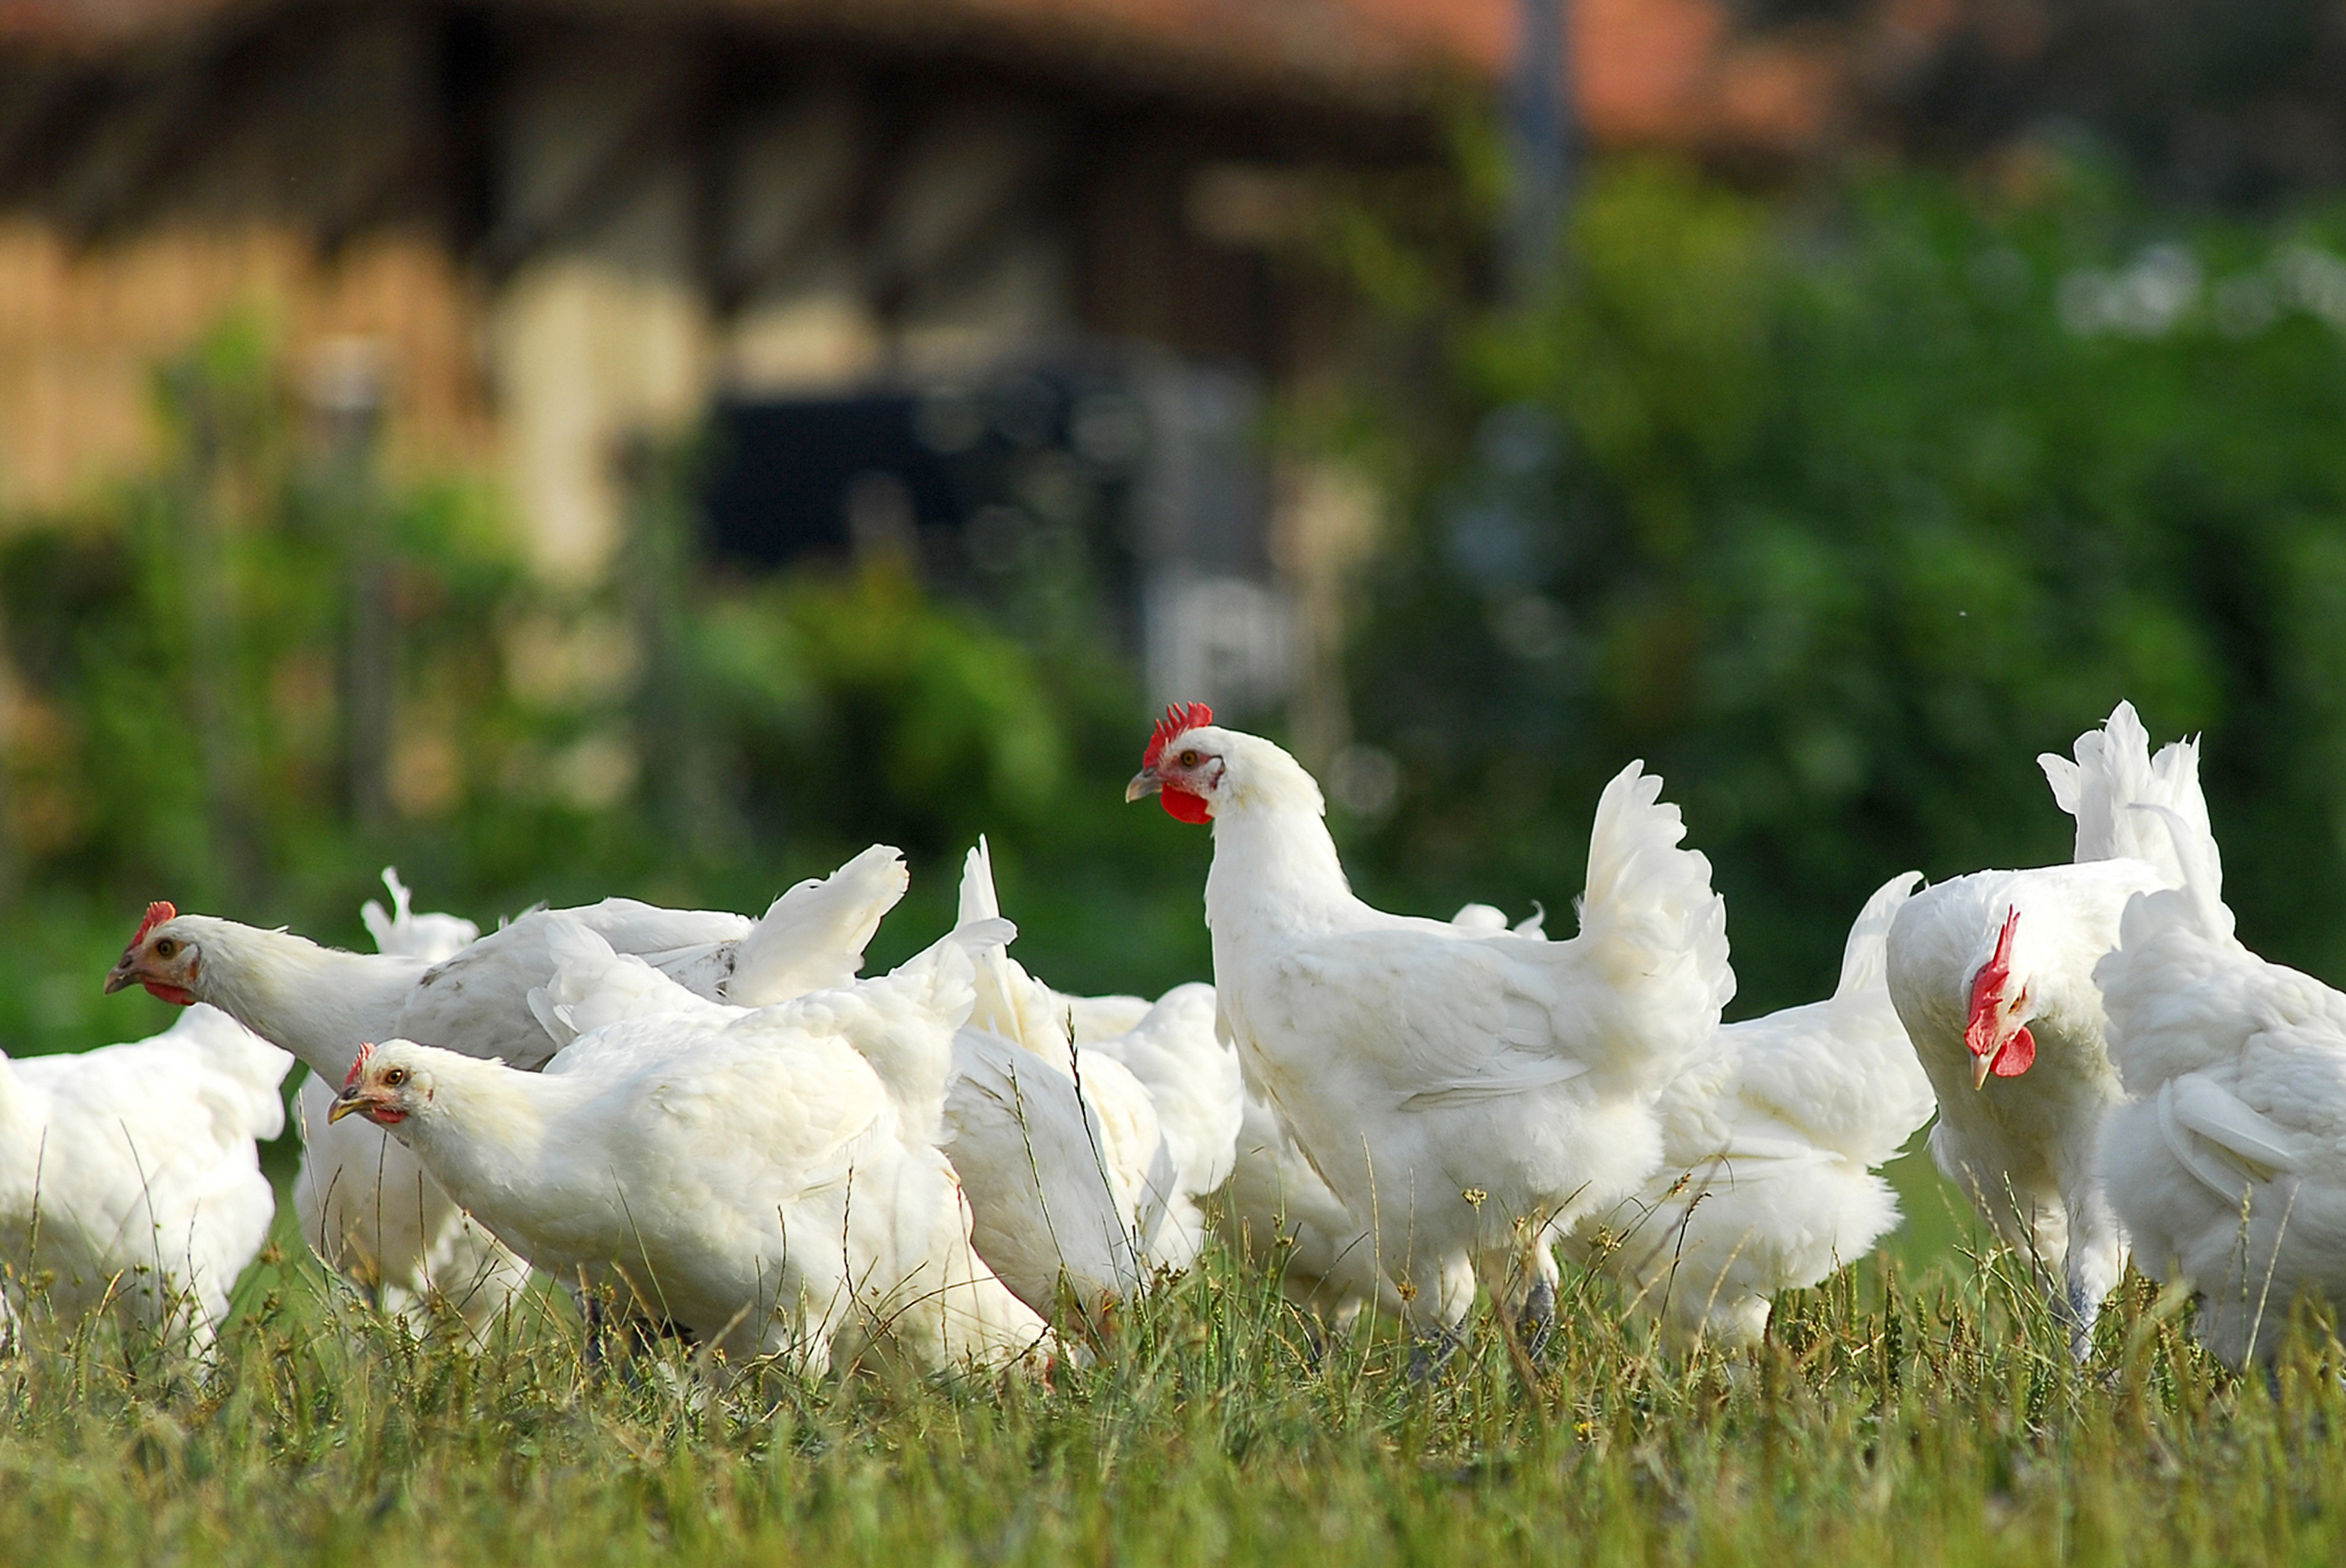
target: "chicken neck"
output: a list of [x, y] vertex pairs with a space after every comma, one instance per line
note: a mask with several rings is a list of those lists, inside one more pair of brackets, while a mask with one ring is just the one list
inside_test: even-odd
[[1325, 823], [1306, 802], [1251, 801], [1217, 815], [1213, 823], [1214, 856], [1206, 884], [1207, 921], [1218, 942], [1252, 942], [1264, 937], [1308, 935], [1356, 928], [1374, 912], [1353, 895]]
[[[517, 1197], [559, 1209], [569, 1206], [560, 1178], [568, 1173], [564, 1163], [546, 1161], [548, 1120], [563, 1105], [576, 1101], [585, 1086], [559, 1074], [527, 1074], [451, 1051], [431, 1053], [432, 1105], [389, 1130], [413, 1152], [458, 1204], [469, 1210], [505, 1207]], [[586, 1168], [603, 1168], [591, 1157], [583, 1162]]]
[[266, 1039], [292, 1053], [331, 1083], [339, 1084], [362, 1044], [379, 1041], [395, 1030], [401, 1009], [427, 964], [420, 959], [353, 953], [323, 947], [286, 932], [241, 927], [224, 921], [202, 937], [202, 967], [193, 993]]

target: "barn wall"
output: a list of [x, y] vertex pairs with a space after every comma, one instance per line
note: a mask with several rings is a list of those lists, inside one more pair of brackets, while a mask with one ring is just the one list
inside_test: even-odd
[[0, 516], [67, 509], [93, 485], [154, 463], [161, 434], [152, 395], [156, 369], [234, 311], [252, 311], [280, 339], [291, 366], [301, 367], [323, 343], [357, 337], [378, 344], [391, 381], [391, 461], [421, 468], [480, 463], [495, 439], [480, 361], [482, 317], [474, 290], [441, 248], [428, 241], [384, 235], [355, 243], [332, 259], [321, 258], [308, 238], [281, 226], [178, 227], [118, 242], [76, 248], [52, 225], [20, 218], [0, 221]]

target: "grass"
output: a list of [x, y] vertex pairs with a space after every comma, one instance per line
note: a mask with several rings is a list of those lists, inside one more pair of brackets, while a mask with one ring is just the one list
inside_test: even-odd
[[1301, 1320], [1221, 1254], [1135, 1309], [1110, 1357], [1043, 1382], [747, 1377], [720, 1389], [681, 1347], [663, 1346], [620, 1364], [587, 1360], [566, 1306], [519, 1312], [482, 1354], [416, 1341], [279, 1249], [247, 1277], [215, 1365], [197, 1366], [101, 1325], [0, 1360], [0, 1557], [12, 1563], [1187, 1563], [1912, 1562], [1921, 1563], [2333, 1563], [2346, 1556], [2346, 1400], [2334, 1339], [2307, 1325], [2272, 1379], [2229, 1377], [2189, 1342], [2187, 1305], [2129, 1279], [2082, 1371], [2064, 1353], [2062, 1332], [2006, 1259], [1954, 1256], [1919, 1271], [1878, 1259], [1781, 1302], [1770, 1344], [1755, 1356], [1674, 1359], [1621, 1319], [1601, 1281], [1575, 1279], [1561, 1327], [1529, 1379], [1486, 1329], [1433, 1389], [1410, 1387], [1388, 1330], [1335, 1343], [1315, 1360]]

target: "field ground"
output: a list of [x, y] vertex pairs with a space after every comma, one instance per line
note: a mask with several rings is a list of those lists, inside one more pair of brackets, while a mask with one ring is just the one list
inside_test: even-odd
[[287, 1246], [246, 1278], [217, 1369], [202, 1370], [100, 1327], [73, 1346], [37, 1342], [0, 1362], [0, 1559], [13, 1564], [362, 1563], [372, 1565], [692, 1562], [1040, 1563], [2305, 1563], [2346, 1562], [2346, 1402], [2337, 1343], [2318, 1325], [2299, 1335], [2276, 1378], [2230, 1378], [2189, 1343], [2187, 1305], [2130, 1278], [2083, 1371], [2010, 1261], [1951, 1252], [1923, 1267], [1882, 1257], [1780, 1304], [1770, 1344], [1757, 1357], [1676, 1359], [1623, 1324], [1608, 1285], [1575, 1277], [1561, 1327], [1535, 1367], [1485, 1328], [1433, 1389], [1410, 1387], [1390, 1335], [1361, 1334], [1314, 1359], [1301, 1321], [1221, 1254], [1137, 1310], [1107, 1357], [1047, 1383], [923, 1381], [872, 1371], [838, 1382], [748, 1377], [720, 1390], [679, 1346], [590, 1365], [565, 1304], [518, 1315], [482, 1355], [419, 1343], [361, 1308]]

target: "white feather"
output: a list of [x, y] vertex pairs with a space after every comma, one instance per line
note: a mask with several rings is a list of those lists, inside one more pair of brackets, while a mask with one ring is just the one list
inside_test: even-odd
[[66, 1329], [101, 1307], [206, 1347], [226, 1314], [230, 1289], [265, 1241], [275, 1207], [273, 1190], [260, 1168], [257, 1143], [278, 1135], [284, 1114], [278, 1085], [291, 1059], [216, 1010], [191, 1006], [168, 1031], [147, 1040], [84, 1053], [0, 1061], [0, 1303], [15, 1322], [52, 1320]]

